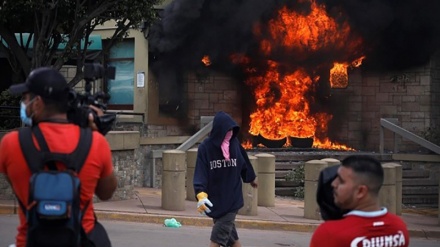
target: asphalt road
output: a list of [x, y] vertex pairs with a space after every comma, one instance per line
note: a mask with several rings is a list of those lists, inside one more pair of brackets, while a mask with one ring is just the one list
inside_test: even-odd
[[[154, 247], [158, 246], [165, 247], [173, 247], [177, 246], [192, 247], [201, 247], [209, 245], [210, 228], [206, 227], [183, 226], [180, 228], [169, 228], [156, 224], [137, 223], [117, 221], [101, 221], [109, 233], [112, 243], [114, 247], [124, 246], [137, 247]], [[238, 229], [239, 235], [243, 246], [250, 247], [308, 247], [311, 236], [311, 233], [305, 233], [281, 231]], [[0, 215], [0, 247], [7, 246], [14, 242], [18, 220], [17, 215]], [[415, 239], [411, 239], [411, 247], [440, 247], [440, 240]]]

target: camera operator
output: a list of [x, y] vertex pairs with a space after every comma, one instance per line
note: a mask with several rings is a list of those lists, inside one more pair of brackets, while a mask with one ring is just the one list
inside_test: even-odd
[[[70, 122], [67, 117], [69, 88], [65, 78], [57, 70], [48, 67], [36, 68], [31, 72], [25, 83], [10, 86], [10, 91], [14, 94], [22, 94], [20, 114], [22, 121], [29, 126], [34, 126], [38, 125], [51, 152], [70, 154], [77, 146], [79, 139], [80, 127]], [[108, 143], [102, 134], [97, 131], [92, 131], [92, 141], [88, 155], [78, 176], [81, 182], [81, 208], [87, 208], [82, 220], [82, 225], [89, 239], [94, 242], [95, 246], [105, 247], [111, 245], [108, 235], [102, 225], [96, 221], [93, 204], [93, 195], [96, 194], [99, 199], [104, 200], [110, 199], [117, 187], [117, 179], [113, 170], [111, 151]], [[24, 205], [28, 205], [29, 184], [31, 172], [27, 165], [19, 142], [18, 131], [13, 131], [4, 136], [0, 144], [0, 173], [5, 173], [7, 179], [10, 183], [17, 197]], [[20, 224], [16, 238], [16, 247], [22, 247], [26, 246], [27, 227], [25, 214], [19, 209]], [[97, 129], [92, 114], [88, 119], [90, 128]], [[91, 106], [99, 115], [103, 112], [98, 108]], [[62, 164], [55, 164], [59, 170], [65, 169]]]
[[333, 190], [334, 202], [341, 210], [350, 211], [343, 215], [342, 219], [324, 221], [315, 231], [312, 237], [310, 247], [345, 247], [376, 246], [405, 247], [409, 246], [409, 235], [406, 225], [401, 218], [393, 214], [387, 212], [386, 208], [380, 207], [379, 202], [378, 195], [384, 179], [384, 173], [381, 163], [377, 160], [369, 156], [361, 156], [353, 155], [344, 159], [338, 169], [336, 177], [331, 184]]

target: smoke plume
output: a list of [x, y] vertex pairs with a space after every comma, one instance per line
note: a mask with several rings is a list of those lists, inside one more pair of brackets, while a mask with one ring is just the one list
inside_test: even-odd
[[[259, 41], [254, 34], [256, 24], [264, 25], [277, 14], [278, 10], [284, 6], [299, 13], [306, 13], [311, 10], [309, 1], [303, 0], [204, 0], [175, 0], [161, 12], [161, 20], [154, 24], [150, 31], [150, 50], [155, 56], [152, 62], [154, 71], [160, 72], [161, 67], [185, 69], [194, 69], [201, 65], [200, 59], [205, 55], [209, 55], [215, 68], [232, 71], [237, 67], [230, 62], [230, 55], [240, 53], [257, 60], [261, 55], [258, 49]], [[328, 15], [333, 17], [338, 22], [348, 21], [353, 34], [359, 35], [363, 40], [363, 54], [367, 57], [362, 66], [374, 70], [402, 69], [426, 63], [440, 45], [440, 0], [315, 0], [320, 4], [325, 4]], [[327, 56], [339, 56], [334, 52], [328, 51], [318, 54], [312, 59], [303, 59], [301, 55], [295, 54], [287, 54], [281, 50], [271, 55], [273, 59], [291, 64], [300, 63], [308, 63], [313, 64], [318, 55]]]

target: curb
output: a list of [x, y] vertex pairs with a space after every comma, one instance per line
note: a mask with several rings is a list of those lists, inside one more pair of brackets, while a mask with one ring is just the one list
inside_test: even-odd
[[439, 231], [435, 231], [419, 229], [408, 229], [409, 235], [410, 237], [415, 238], [435, 239], [436, 239], [440, 240], [440, 233]]
[[0, 215], [5, 214], [18, 214], [18, 206], [6, 205], [0, 205]]
[[[184, 226], [191, 226], [212, 227], [212, 219], [207, 217], [193, 217], [174, 215], [146, 214], [139, 213], [117, 212], [112, 211], [96, 210], [95, 212], [98, 219], [103, 220], [111, 220], [133, 222], [158, 224], [163, 225], [165, 219], [174, 218]], [[267, 230], [284, 231], [301, 232], [313, 232], [319, 224], [304, 223], [282, 222], [255, 220], [236, 219], [236, 224], [237, 228]], [[427, 230], [421, 229], [408, 229], [410, 237], [430, 239], [440, 239], [440, 231]], [[12, 215], [18, 213], [18, 207], [10, 205], [0, 205], [0, 215]]]
[[[192, 226], [212, 227], [212, 219], [207, 217], [193, 217], [173, 215], [145, 214], [131, 213], [121, 212], [95, 211], [99, 220], [112, 220], [147, 223], [163, 224], [165, 219], [174, 218], [183, 225]], [[235, 223], [238, 228], [269, 230], [287, 231], [304, 232], [313, 232], [319, 224], [299, 223], [253, 220], [236, 219]]]

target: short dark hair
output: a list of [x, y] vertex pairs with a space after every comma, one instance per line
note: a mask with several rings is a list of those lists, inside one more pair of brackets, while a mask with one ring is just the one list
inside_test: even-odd
[[[67, 113], [69, 109], [68, 99], [57, 100], [45, 98], [40, 96], [45, 105], [45, 111], [47, 111], [51, 113]], [[32, 99], [39, 95], [29, 92], [30, 98]]]
[[341, 165], [345, 167], [350, 168], [354, 171], [355, 174], [359, 176], [361, 180], [360, 182], [364, 183], [369, 189], [373, 193], [377, 195], [379, 192], [384, 180], [384, 173], [383, 168], [379, 160], [371, 156], [363, 155], [352, 155], [342, 160]]
[[58, 100], [47, 98], [42, 97], [42, 99], [45, 105], [45, 109], [53, 113], [67, 113], [69, 108], [68, 101], [67, 99]]

